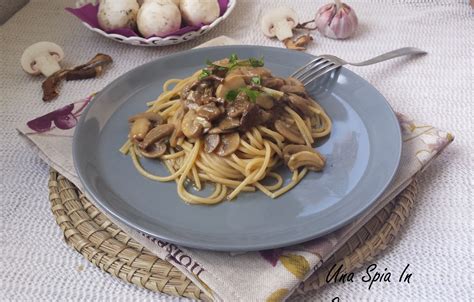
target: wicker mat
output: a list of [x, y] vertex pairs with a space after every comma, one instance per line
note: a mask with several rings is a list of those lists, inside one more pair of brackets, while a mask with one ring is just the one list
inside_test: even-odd
[[[70, 182], [64, 177], [51, 169], [49, 187], [51, 207], [57, 223], [62, 229], [66, 242], [90, 261], [104, 271], [125, 281], [154, 291], [176, 296], [180, 296], [207, 301], [211, 300], [206, 295], [177, 269], [166, 261], [159, 259], [113, 224]], [[393, 240], [409, 215], [417, 190], [417, 184], [414, 180], [399, 196], [376, 215], [338, 250], [323, 266], [300, 287], [296, 294], [301, 294], [324, 286], [328, 269], [336, 263], [342, 263], [346, 273], [360, 266], [386, 248]]]

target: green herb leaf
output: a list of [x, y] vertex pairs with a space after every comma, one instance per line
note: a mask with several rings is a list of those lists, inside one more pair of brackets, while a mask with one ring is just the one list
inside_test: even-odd
[[255, 90], [253, 90], [247, 87], [244, 87], [240, 89], [242, 91], [248, 96], [251, 102], [255, 103], [258, 97], [261, 93], [259, 91]]
[[262, 57], [259, 59], [251, 57], [250, 59], [249, 57], [249, 62], [252, 67], [263, 67], [264, 65], [264, 58]]
[[232, 65], [237, 63], [238, 61], [238, 56], [234, 53], [235, 54], [231, 54], [229, 58], [229, 63]]
[[257, 85], [260, 85], [261, 83], [261, 77], [259, 76], [255, 76], [251, 78], [251, 82]]
[[238, 96], [239, 92], [238, 90], [231, 90], [226, 94], [225, 99], [232, 102], [235, 101], [236, 97]]
[[206, 69], [202, 69], [201, 74], [200, 73], [199, 78], [200, 80], [205, 78], [211, 75], [212, 74], [210, 70]]

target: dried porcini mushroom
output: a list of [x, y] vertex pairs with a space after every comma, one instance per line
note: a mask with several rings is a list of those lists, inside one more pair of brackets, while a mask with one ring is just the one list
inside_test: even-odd
[[227, 134], [223, 134], [221, 137], [221, 141], [219, 145], [215, 151], [218, 156], [224, 157], [230, 155], [235, 152], [238, 148], [240, 144], [240, 137], [239, 133], [234, 132], [234, 133]]
[[65, 79], [69, 81], [71, 80], [75, 80], [93, 78], [98, 76], [102, 74], [105, 66], [109, 64], [113, 61], [111, 57], [105, 54], [97, 54], [94, 58], [85, 64], [76, 67], [72, 69], [63, 69], [56, 72], [51, 75], [44, 81], [42, 85], [43, 93], [43, 101], [50, 101], [57, 97], [59, 93], [58, 88], [60, 83]]
[[314, 39], [308, 34], [306, 34], [299, 37], [294, 40], [291, 38], [286, 39], [284, 42], [286, 48], [294, 50], [302, 51], [306, 50], [307, 45]]
[[291, 171], [294, 171], [301, 167], [305, 167], [311, 170], [316, 171], [320, 171], [324, 168], [325, 164], [325, 158], [315, 150], [310, 151], [302, 151], [292, 155], [288, 160], [287, 165]]
[[281, 120], [277, 120], [274, 124], [275, 128], [277, 131], [279, 133], [289, 141], [298, 144], [304, 144], [305, 142], [303, 138], [297, 129]]

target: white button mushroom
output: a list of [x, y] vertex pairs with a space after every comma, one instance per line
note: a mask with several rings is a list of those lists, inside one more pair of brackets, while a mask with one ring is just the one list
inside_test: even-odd
[[162, 36], [170, 33], [179, 30], [181, 26], [181, 15], [178, 7], [170, 0], [146, 0], [144, 4], [140, 8], [137, 19], [138, 29], [143, 36], [148, 37], [153, 35], [158, 36]]
[[219, 4], [217, 0], [180, 0], [180, 8], [182, 16], [186, 24], [191, 25], [210, 24], [219, 17], [220, 13], [220, 9]]
[[263, 17], [261, 23], [261, 27], [264, 34], [269, 37], [277, 37], [281, 42], [293, 36], [292, 30], [298, 25], [298, 17], [296, 13], [293, 9], [286, 7], [278, 7], [267, 12]]
[[135, 0], [101, 0], [99, 5], [98, 16], [98, 21], [101, 28], [105, 30], [112, 30], [122, 28], [131, 28], [135, 27], [136, 23], [136, 19], [139, 8], [138, 2]]
[[61, 69], [61, 68], [58, 62], [64, 58], [64, 53], [61, 47], [55, 43], [43, 41], [44, 42], [39, 42], [32, 45], [25, 50], [21, 58], [21, 64], [24, 71], [28, 73], [33, 75], [37, 75], [41, 73], [45, 76], [48, 77]]

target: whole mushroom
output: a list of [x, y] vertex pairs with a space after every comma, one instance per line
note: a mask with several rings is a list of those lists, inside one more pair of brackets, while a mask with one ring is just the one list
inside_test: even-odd
[[180, 0], [180, 8], [182, 16], [187, 25], [192, 25], [197, 26], [203, 24], [210, 24], [219, 17], [220, 13], [220, 9], [219, 4], [217, 0]]
[[21, 64], [24, 71], [28, 73], [33, 75], [37, 75], [41, 73], [45, 76], [48, 77], [61, 69], [59, 63], [64, 57], [64, 53], [61, 47], [55, 43], [43, 41], [34, 44], [28, 47], [24, 52], [21, 58]]
[[181, 25], [181, 15], [178, 7], [170, 0], [147, 0], [140, 8], [137, 19], [138, 27], [139, 32], [145, 37], [156, 36], [162, 36], [171, 33], [180, 29]]
[[293, 29], [298, 25], [299, 21], [298, 17], [295, 11], [288, 7], [279, 7], [269, 10], [263, 17], [261, 23], [261, 28], [264, 34], [269, 37], [277, 37], [280, 41], [284, 41], [289, 38], [293, 37]]
[[136, 21], [137, 15], [139, 8], [139, 3], [135, 0], [101, 0], [99, 6], [98, 15], [97, 15], [99, 24], [102, 29], [107, 30], [112, 30], [122, 28], [134, 28], [136, 25]]

